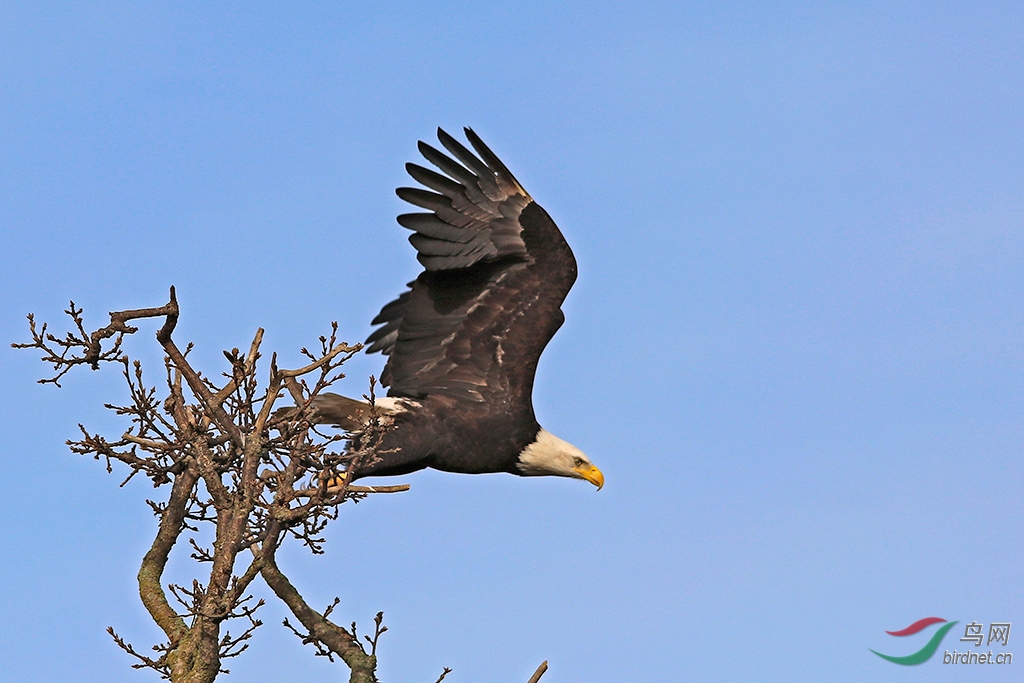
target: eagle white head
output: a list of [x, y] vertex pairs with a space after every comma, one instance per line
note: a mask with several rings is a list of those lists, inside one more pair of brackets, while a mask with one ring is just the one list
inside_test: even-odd
[[604, 485], [604, 477], [602, 473], [580, 449], [542, 428], [535, 440], [520, 453], [517, 466], [522, 476], [560, 476], [583, 479], [595, 485], [599, 489]]

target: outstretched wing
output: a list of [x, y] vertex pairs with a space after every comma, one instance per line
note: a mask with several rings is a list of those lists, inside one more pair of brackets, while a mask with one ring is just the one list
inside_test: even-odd
[[414, 231], [410, 239], [425, 270], [399, 298], [385, 306], [372, 324], [382, 325], [368, 338], [369, 352], [379, 351], [390, 357], [381, 378], [391, 395], [420, 398], [438, 393], [470, 401], [529, 400], [539, 355], [563, 321], [560, 306], [576, 278], [576, 263], [571, 251], [554, 222], [529, 196], [504, 165], [470, 128], [465, 131], [476, 155], [439, 128], [438, 138], [451, 157], [422, 142], [418, 149], [443, 175], [411, 163], [406, 166], [411, 176], [431, 190], [399, 188], [398, 196], [430, 212], [399, 215], [398, 223]]

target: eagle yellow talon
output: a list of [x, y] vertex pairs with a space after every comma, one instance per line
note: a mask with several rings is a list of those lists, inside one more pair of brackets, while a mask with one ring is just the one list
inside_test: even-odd
[[327, 488], [335, 488], [343, 486], [345, 484], [347, 477], [347, 473], [326, 472], [320, 474], [320, 480], [326, 482]]

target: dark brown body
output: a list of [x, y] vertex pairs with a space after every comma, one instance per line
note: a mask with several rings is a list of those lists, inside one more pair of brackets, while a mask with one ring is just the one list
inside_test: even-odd
[[[421, 406], [399, 417], [394, 428], [385, 437], [379, 450], [386, 453], [379, 462], [360, 466], [354, 477], [402, 475], [428, 467], [442, 471], [473, 474], [499, 472], [519, 473], [516, 466], [520, 452], [534, 441], [540, 428], [536, 421], [511, 420], [509, 414], [494, 413], [482, 405], [468, 408], [445, 396], [432, 396], [423, 401]], [[395, 448], [397, 452], [385, 452]]]

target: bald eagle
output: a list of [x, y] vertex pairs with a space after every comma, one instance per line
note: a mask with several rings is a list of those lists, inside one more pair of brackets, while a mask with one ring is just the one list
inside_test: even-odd
[[[560, 307], [577, 276], [576, 259], [555, 223], [523, 188], [506, 167], [470, 128], [464, 131], [476, 154], [439, 128], [437, 136], [447, 154], [421, 141], [418, 150], [440, 173], [409, 162], [405, 167], [412, 178], [426, 188], [399, 188], [396, 193], [403, 200], [427, 211], [399, 215], [397, 223], [413, 232], [409, 239], [424, 270], [398, 298], [384, 306], [371, 324], [380, 326], [367, 339], [368, 352], [387, 356], [380, 383], [388, 388], [388, 397], [377, 401], [377, 408], [394, 425], [385, 433], [375, 461], [361, 464], [350, 473], [351, 479], [405, 474], [426, 468], [458, 473], [509, 473], [521, 476], [553, 475], [583, 479], [601, 488], [605, 477], [581, 450], [539, 426], [531, 403], [534, 380], [541, 352], [565, 320]], [[358, 434], [369, 412], [367, 404], [334, 394], [322, 394], [313, 401], [320, 422], [337, 424]]]

